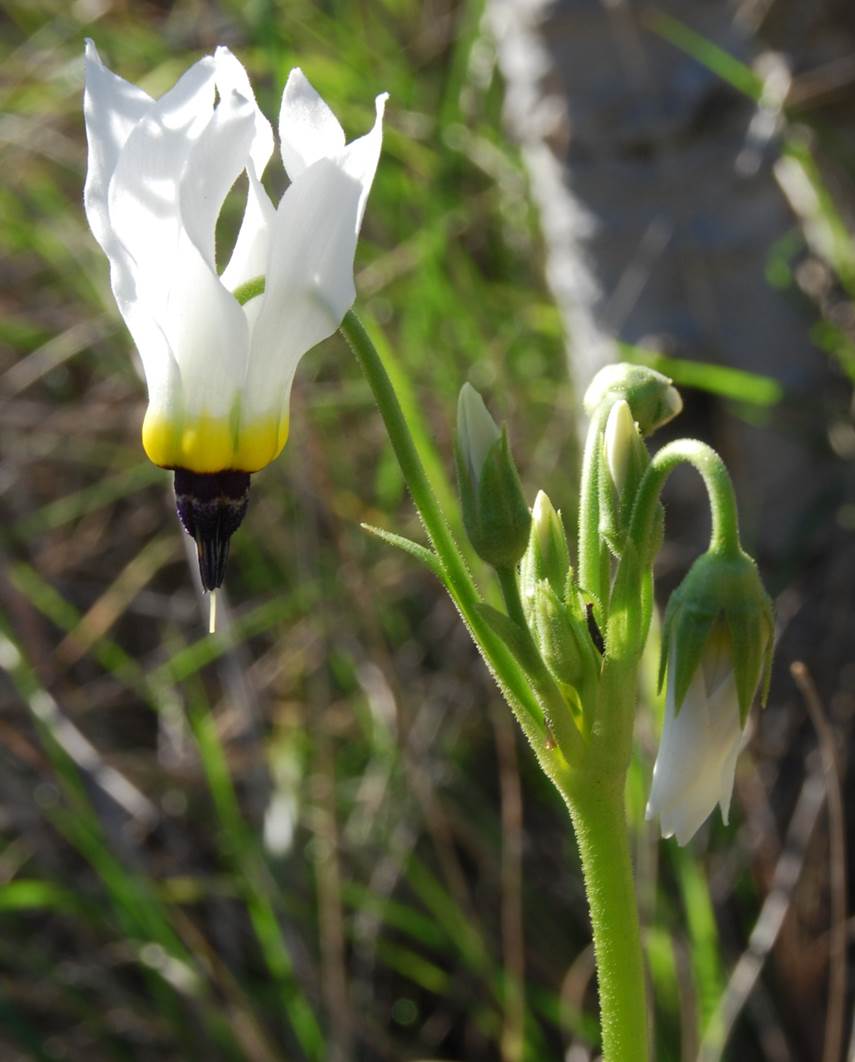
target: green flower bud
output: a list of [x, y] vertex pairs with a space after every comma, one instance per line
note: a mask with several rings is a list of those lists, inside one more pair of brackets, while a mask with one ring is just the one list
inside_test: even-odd
[[679, 712], [696, 672], [700, 667], [708, 690], [712, 690], [730, 673], [733, 677], [743, 726], [755, 694], [765, 704], [768, 694], [774, 639], [773, 606], [763, 587], [754, 561], [741, 550], [737, 553], [708, 551], [697, 560], [669, 601], [664, 622], [659, 680], [661, 686], [667, 664], [669, 672], [669, 688], [673, 687], [675, 713]]
[[522, 559], [520, 573], [520, 587], [523, 604], [529, 623], [533, 623], [534, 596], [537, 583], [545, 579], [557, 594], [561, 595], [571, 574], [570, 559], [567, 539], [560, 513], [556, 511], [545, 492], [539, 491], [533, 505], [531, 531], [527, 549]]
[[525, 501], [519, 476], [510, 453], [506, 431], [498, 428], [477, 391], [467, 383], [461, 390], [458, 403], [458, 418], [455, 451], [459, 488], [466, 531], [473, 547], [480, 557], [495, 568], [514, 567], [522, 556], [528, 543], [532, 516]]
[[682, 399], [669, 378], [646, 366], [619, 363], [605, 367], [597, 373], [586, 391], [583, 402], [586, 413], [591, 416], [602, 403], [624, 399], [629, 405], [633, 420], [638, 424], [643, 436], [647, 436], [676, 416], [682, 410]]
[[555, 678], [562, 684], [581, 690], [599, 673], [600, 657], [592, 641], [585, 621], [580, 619], [560, 598], [548, 581], [544, 579], [537, 584], [534, 595], [534, 615], [533, 632], [544, 661]]

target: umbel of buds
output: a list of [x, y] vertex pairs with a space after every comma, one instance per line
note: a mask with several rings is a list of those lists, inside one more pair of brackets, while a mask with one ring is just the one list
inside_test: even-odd
[[532, 517], [525, 501], [519, 476], [510, 453], [506, 429], [500, 430], [488, 411], [479, 393], [467, 382], [459, 394], [455, 453], [459, 488], [466, 531], [474, 549], [482, 559], [496, 569], [514, 568], [527, 548]]

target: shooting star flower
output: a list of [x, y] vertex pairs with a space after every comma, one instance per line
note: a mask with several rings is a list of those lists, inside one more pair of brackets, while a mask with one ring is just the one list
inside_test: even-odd
[[[105, 68], [91, 40], [86, 47], [85, 116], [89, 153], [84, 199], [91, 231], [109, 259], [113, 294], [141, 358], [150, 400], [142, 429], [143, 447], [153, 463], [175, 471], [179, 516], [197, 544], [203, 585], [211, 590], [222, 582], [230, 537], [245, 513], [250, 475], [270, 463], [282, 451], [288, 436], [290, 388], [303, 354], [336, 331], [355, 298], [353, 266], [357, 238], [381, 150], [385, 93], [377, 97], [375, 124], [367, 134], [347, 145], [340, 123], [298, 68], [291, 71], [284, 90], [279, 119], [281, 154], [290, 184], [276, 207], [260, 182], [275, 145], [271, 126], [259, 109], [244, 68], [225, 47], [198, 61], [158, 100]], [[219, 274], [215, 254], [215, 229], [226, 195], [243, 172], [249, 181], [245, 213], [227, 266]]]

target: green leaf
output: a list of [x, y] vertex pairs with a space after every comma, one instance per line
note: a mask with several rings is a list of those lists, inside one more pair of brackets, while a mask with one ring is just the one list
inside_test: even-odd
[[439, 557], [430, 549], [409, 539], [391, 532], [366, 523], [361, 523], [362, 529], [387, 543], [400, 549], [425, 565], [440, 581], [445, 582], [444, 576]]

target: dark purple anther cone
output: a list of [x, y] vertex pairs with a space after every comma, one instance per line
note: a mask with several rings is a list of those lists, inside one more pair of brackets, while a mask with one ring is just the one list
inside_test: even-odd
[[196, 542], [201, 580], [205, 589], [211, 591], [220, 586], [224, 578], [231, 536], [241, 524], [248, 506], [250, 482], [250, 473], [232, 470], [214, 473], [197, 473], [176, 467], [174, 482], [177, 514], [185, 530]]

